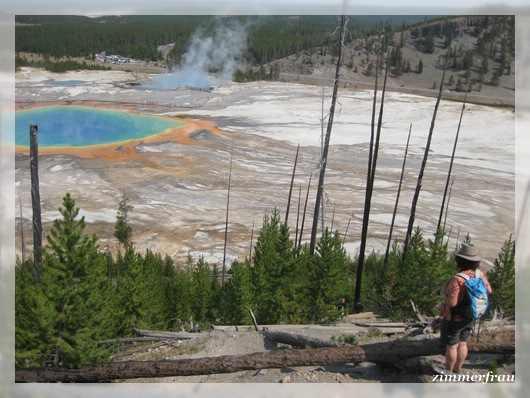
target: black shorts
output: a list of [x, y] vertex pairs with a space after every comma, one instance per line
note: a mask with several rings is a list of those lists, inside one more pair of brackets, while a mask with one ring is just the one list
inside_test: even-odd
[[448, 345], [450, 346], [455, 345], [461, 342], [465, 342], [469, 339], [472, 329], [473, 321], [468, 321], [452, 322], [443, 318], [440, 331], [440, 340], [444, 345]]

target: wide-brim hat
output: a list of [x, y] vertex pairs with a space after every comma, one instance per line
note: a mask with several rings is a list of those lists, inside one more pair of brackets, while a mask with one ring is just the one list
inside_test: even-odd
[[468, 260], [473, 261], [481, 261], [483, 257], [479, 255], [478, 250], [473, 244], [469, 244], [463, 243], [460, 248], [458, 252], [456, 254], [457, 257], [461, 257]]

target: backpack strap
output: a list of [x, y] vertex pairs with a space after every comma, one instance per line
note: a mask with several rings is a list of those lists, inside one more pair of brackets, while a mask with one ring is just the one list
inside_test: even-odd
[[465, 279], [466, 281], [470, 279], [470, 278], [466, 273], [462, 272], [459, 273], [455, 275], [458, 276], [459, 276]]

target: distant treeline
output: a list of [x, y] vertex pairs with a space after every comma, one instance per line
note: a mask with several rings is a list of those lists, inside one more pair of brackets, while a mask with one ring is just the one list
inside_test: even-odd
[[15, 58], [15, 67], [17, 70], [21, 67], [27, 66], [37, 68], [42, 68], [55, 73], [62, 73], [71, 70], [110, 70], [111, 68], [103, 65], [93, 64], [88, 64], [85, 62], [80, 62], [73, 60], [61, 60], [57, 61], [48, 59], [40, 60], [28, 60], [24, 57], [17, 55]]
[[[259, 65], [305, 50], [309, 50], [329, 44], [338, 23], [336, 16], [236, 16], [232, 17], [212, 16], [106, 16], [94, 18], [79, 16], [58, 16], [16, 15], [15, 20], [15, 49], [17, 53], [24, 52], [35, 53], [50, 57], [90, 57], [97, 53], [117, 54], [147, 61], [157, 61], [162, 58], [156, 47], [163, 45], [176, 44], [170, 54], [170, 61], [178, 63], [186, 50], [193, 34], [200, 28], [206, 32], [225, 22], [228, 18], [232, 23], [235, 19], [243, 26], [248, 27], [248, 50], [245, 56], [249, 63]], [[352, 16], [350, 19], [348, 40], [372, 33], [375, 26], [386, 21], [400, 27], [426, 20], [423, 16]]]

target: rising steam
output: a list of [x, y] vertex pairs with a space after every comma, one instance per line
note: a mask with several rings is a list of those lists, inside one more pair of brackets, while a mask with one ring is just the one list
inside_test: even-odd
[[247, 44], [247, 33], [245, 27], [235, 21], [224, 21], [224, 24], [218, 26], [212, 33], [208, 34], [203, 30], [196, 31], [186, 52], [182, 57], [181, 64], [176, 72], [165, 76], [162, 88], [188, 87], [207, 88], [232, 81], [233, 76]]

